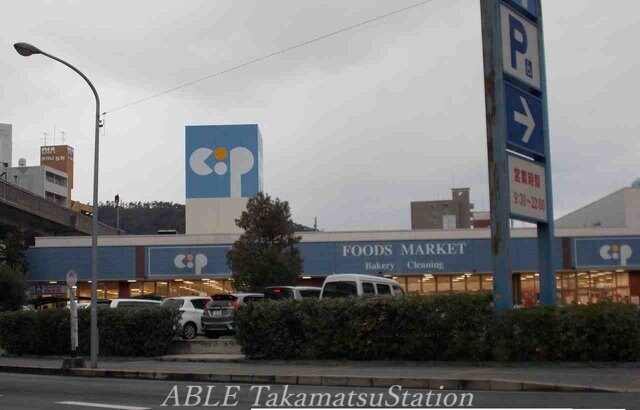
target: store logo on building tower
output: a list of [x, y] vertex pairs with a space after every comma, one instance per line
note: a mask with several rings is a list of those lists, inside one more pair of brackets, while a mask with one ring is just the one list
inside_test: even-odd
[[229, 126], [188, 126], [186, 132], [186, 195], [187, 199], [200, 198], [230, 198], [251, 197], [261, 191], [261, 138], [257, 125], [231, 125]]
[[600, 255], [602, 259], [609, 260], [620, 260], [620, 266], [626, 266], [629, 259], [633, 254], [632, 248], [628, 245], [610, 244], [612, 245], [603, 245], [600, 249]]
[[174, 259], [174, 263], [177, 268], [181, 269], [185, 269], [194, 270], [196, 275], [202, 275], [202, 269], [207, 265], [208, 261], [207, 257], [203, 254], [197, 253], [199, 254], [186, 253], [188, 254], [178, 254]]
[[[234, 148], [229, 151], [224, 147], [217, 147], [213, 149], [207, 148], [198, 148], [190, 155], [189, 164], [192, 171], [198, 175], [202, 176], [206, 176], [214, 173], [219, 176], [223, 176], [229, 173], [230, 193], [230, 197], [241, 197], [242, 189], [242, 176], [248, 173], [254, 166], [255, 160], [253, 154], [246, 147], [238, 147]], [[212, 168], [209, 160], [212, 156], [215, 161]]]

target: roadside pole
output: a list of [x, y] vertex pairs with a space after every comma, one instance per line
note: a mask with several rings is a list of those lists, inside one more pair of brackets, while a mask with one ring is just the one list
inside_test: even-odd
[[483, 46], [487, 135], [491, 221], [491, 244], [494, 278], [493, 285], [495, 305], [499, 309], [509, 309], [513, 306], [509, 218], [537, 224], [538, 257], [538, 266], [540, 285], [540, 303], [553, 306], [556, 302], [555, 243], [549, 129], [541, 2], [537, 0], [480, 0]]
[[80, 368], [85, 367], [84, 359], [77, 357], [78, 341], [78, 324], [77, 307], [75, 291], [77, 283], [77, 273], [73, 270], [69, 270], [66, 275], [66, 281], [70, 295], [70, 347], [71, 345], [70, 357], [63, 360], [62, 368]]

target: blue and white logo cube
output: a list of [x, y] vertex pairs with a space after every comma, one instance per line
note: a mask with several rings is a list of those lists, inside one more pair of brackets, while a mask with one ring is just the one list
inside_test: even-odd
[[228, 198], [251, 197], [262, 191], [262, 145], [260, 132], [258, 126], [253, 125], [226, 125], [186, 126], [186, 198]]

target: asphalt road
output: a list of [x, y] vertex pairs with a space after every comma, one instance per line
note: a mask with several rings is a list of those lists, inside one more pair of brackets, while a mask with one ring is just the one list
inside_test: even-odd
[[[176, 407], [176, 394], [182, 409], [190, 386], [197, 384], [155, 381], [47, 376], [0, 373], [0, 410], [26, 409], [69, 410], [109, 408], [125, 410], [162, 409]], [[442, 401], [447, 394], [454, 393], [459, 396], [450, 396], [450, 400], [462, 400], [461, 393], [473, 393], [472, 405], [476, 408], [561, 408], [640, 409], [640, 393], [567, 393], [453, 392], [439, 391], [432, 394], [430, 404], [434, 406], [438, 392]], [[270, 386], [270, 392], [263, 388], [258, 405], [254, 405], [258, 394], [257, 388], [251, 389], [250, 385], [236, 384], [229, 388], [231, 393], [238, 391], [236, 398], [230, 397], [228, 403], [238, 402], [234, 409], [248, 409], [260, 407], [282, 407], [283, 386]], [[338, 388], [307, 386], [290, 386], [288, 392], [292, 402], [306, 392], [307, 407], [313, 407], [309, 401], [311, 393], [330, 393], [332, 400], [339, 398], [339, 393], [355, 392], [368, 400], [372, 396], [374, 401], [366, 404], [375, 406], [377, 394], [384, 394], [382, 405], [385, 401], [393, 403], [396, 399], [385, 389], [361, 388]], [[209, 402], [223, 404], [227, 385], [219, 384], [212, 388]], [[416, 398], [415, 393], [423, 393], [422, 407], [428, 407], [425, 390], [408, 390], [407, 403]], [[204, 408], [208, 385], [198, 384], [202, 388], [200, 404], [188, 408]], [[195, 404], [199, 397], [193, 394], [189, 404]], [[278, 393], [277, 402], [269, 401], [275, 399], [269, 393]], [[197, 393], [199, 387], [192, 387], [192, 393]], [[396, 391], [400, 401], [402, 392]], [[357, 404], [357, 395], [352, 403]]]

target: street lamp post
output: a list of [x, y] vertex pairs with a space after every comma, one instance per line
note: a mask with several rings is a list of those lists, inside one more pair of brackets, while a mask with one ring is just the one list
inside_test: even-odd
[[35, 54], [40, 54], [59, 62], [70, 68], [84, 79], [91, 89], [94, 95], [96, 102], [95, 127], [94, 168], [93, 197], [92, 241], [91, 248], [91, 317], [90, 340], [90, 364], [92, 368], [97, 368], [98, 344], [97, 305], [97, 246], [98, 224], [98, 175], [99, 153], [100, 102], [98, 94], [95, 88], [89, 79], [79, 70], [67, 62], [59, 58], [47, 53], [28, 43], [21, 42], [14, 44], [14, 47], [19, 54], [26, 57]]

